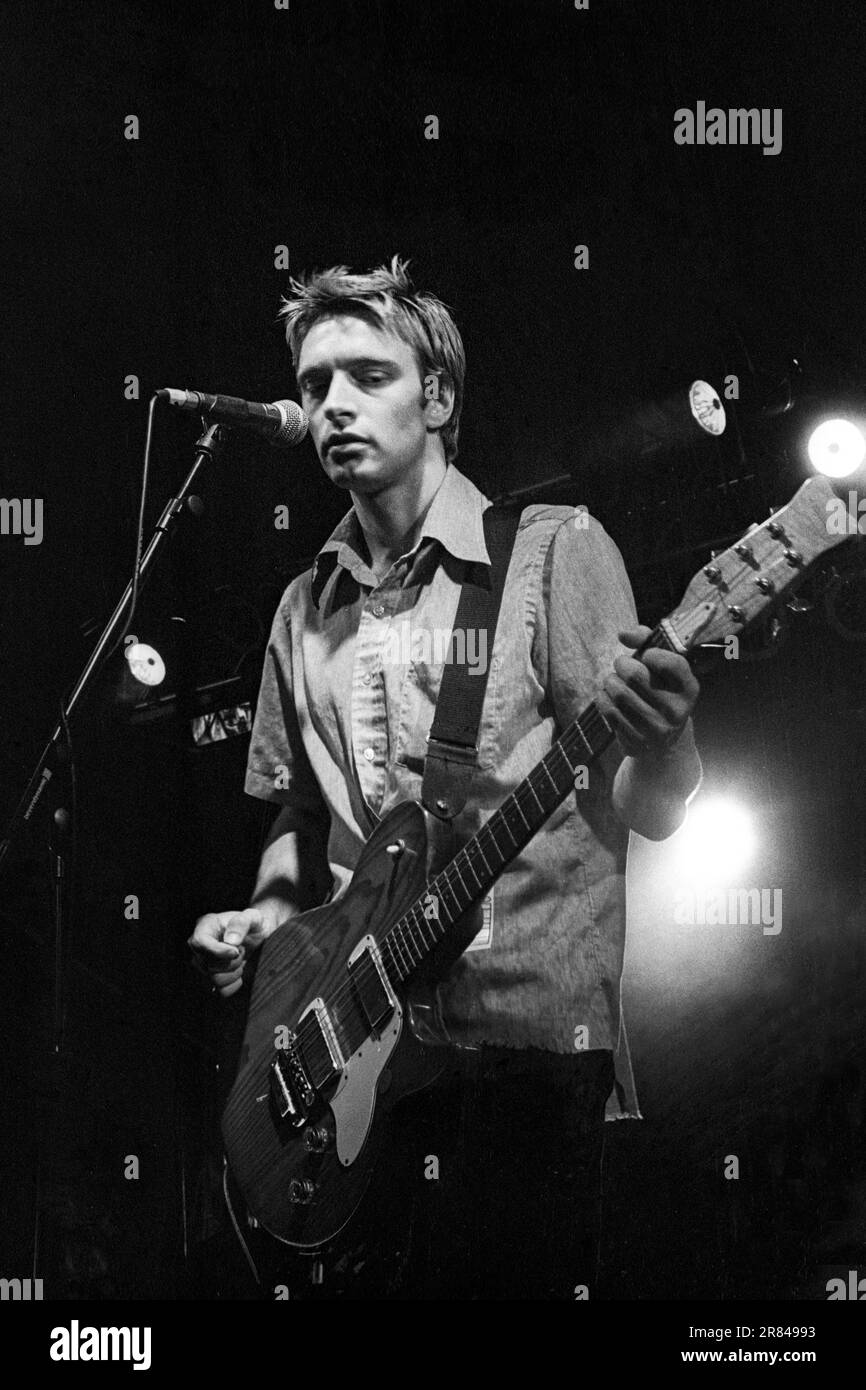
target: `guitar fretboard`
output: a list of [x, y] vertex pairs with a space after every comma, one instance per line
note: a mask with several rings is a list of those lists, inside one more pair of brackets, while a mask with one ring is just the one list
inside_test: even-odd
[[[384, 964], [395, 981], [404, 982], [428, 957], [454, 923], [485, 894], [508, 863], [515, 858], [574, 787], [577, 772], [599, 758], [614, 738], [612, 731], [594, 701], [566, 729], [540, 761], [449, 863], [428, 883], [425, 895], [394, 923], [381, 944]], [[671, 644], [661, 627], [657, 627], [639, 652], [655, 647], [670, 648]]]

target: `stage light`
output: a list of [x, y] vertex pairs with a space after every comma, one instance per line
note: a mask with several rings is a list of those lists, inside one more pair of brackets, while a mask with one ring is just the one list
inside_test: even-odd
[[866, 440], [861, 430], [849, 420], [839, 417], [824, 421], [812, 433], [807, 444], [809, 459], [816, 471], [829, 477], [840, 478], [848, 476], [859, 468], [866, 456]]
[[127, 647], [124, 654], [131, 674], [136, 682], [149, 687], [159, 685], [165, 679], [166, 669], [162, 658], [153, 647], [139, 642], [132, 642]]
[[752, 820], [745, 808], [729, 798], [717, 797], [704, 799], [699, 796], [689, 809], [686, 821], [671, 842], [675, 874], [696, 886], [733, 883], [751, 861], [756, 847], [756, 839]]

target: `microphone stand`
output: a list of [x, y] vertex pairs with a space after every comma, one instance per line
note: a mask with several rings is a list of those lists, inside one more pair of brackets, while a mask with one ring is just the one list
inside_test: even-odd
[[[49, 782], [66, 756], [63, 727], [85, 696], [107, 651], [121, 630], [134, 585], [130, 580], [65, 703], [64, 717], [55, 728], [32, 773], [0, 843], [0, 869], [4, 863], [16, 835], [31, 819]], [[211, 425], [197, 441], [195, 460], [179, 492], [169, 500], [156, 524], [152, 538], [141, 558], [139, 569], [139, 591], [143, 587], [164, 541], [172, 534], [179, 516], [190, 498], [190, 493], [207, 460], [219, 458], [225, 442], [224, 426]]]
[[[65, 703], [61, 705], [61, 717], [37, 762], [0, 843], [0, 873], [17, 834], [30, 822], [50, 782], [57, 788], [57, 801], [49, 831], [50, 888], [53, 935], [53, 982], [51, 1012], [51, 1043], [49, 1099], [48, 1142], [40, 1142], [37, 1148], [32, 1276], [36, 1278], [41, 1257], [44, 1160], [52, 1151], [53, 1113], [57, 1104], [64, 1051], [66, 1001], [65, 976], [70, 903], [74, 881], [73, 853], [75, 841], [70, 811], [60, 803], [64, 795], [62, 771], [69, 773], [71, 749], [64, 732], [74, 711], [84, 702], [103, 660], [122, 630], [133, 590], [134, 580], [130, 580]], [[166, 539], [173, 533], [184, 507], [199, 515], [200, 510], [190, 493], [208, 461], [219, 459], [225, 443], [226, 426], [210, 425], [196, 442], [195, 460], [178, 493], [167, 502], [139, 564], [138, 587], [140, 592]]]

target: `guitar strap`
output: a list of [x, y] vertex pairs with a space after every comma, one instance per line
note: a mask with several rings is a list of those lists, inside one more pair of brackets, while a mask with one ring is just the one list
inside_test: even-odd
[[[454, 656], [454, 633], [463, 633], [462, 661], [446, 661], [429, 737], [420, 798], [426, 808], [440, 819], [450, 820], [460, 813], [465, 805], [476, 766], [478, 733], [505, 579], [520, 518], [520, 512], [491, 504], [483, 514], [485, 541], [490, 561], [490, 588], [465, 580], [462, 586], [449, 651]], [[468, 644], [464, 636], [470, 631], [485, 634], [486, 645], [477, 647], [488, 655], [481, 670], [470, 673], [467, 660]]]

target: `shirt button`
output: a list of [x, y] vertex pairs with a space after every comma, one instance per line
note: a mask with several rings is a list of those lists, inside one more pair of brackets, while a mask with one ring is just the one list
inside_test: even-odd
[[382, 618], [385, 613], [385, 607], [380, 604], [374, 607], [372, 611], [374, 617], [378, 618]]
[[368, 685], [372, 682], [372, 677], [369, 673], [363, 676], [363, 684]]
[[363, 750], [363, 756], [368, 762], [372, 762], [375, 756], [374, 748], [368, 747]]

